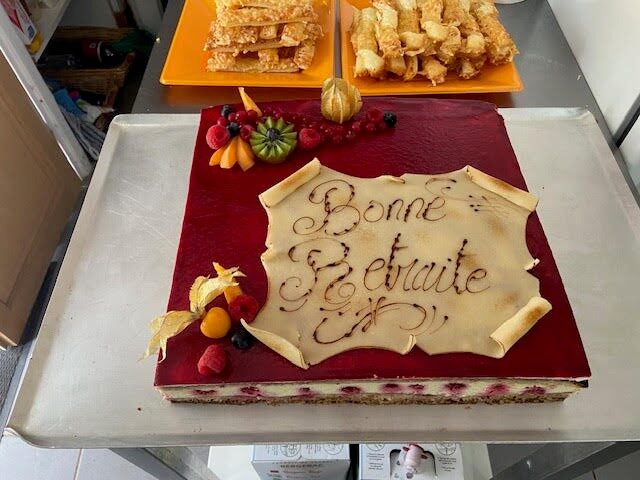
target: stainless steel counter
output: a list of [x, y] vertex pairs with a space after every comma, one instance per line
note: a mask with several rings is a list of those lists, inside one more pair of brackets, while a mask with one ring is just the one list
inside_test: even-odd
[[[490, 101], [501, 107], [584, 107], [592, 112], [636, 200], [640, 203], [640, 197], [632, 182], [623, 159], [607, 126], [601, 111], [561, 30], [549, 5], [546, 0], [527, 0], [521, 3], [510, 5], [500, 5], [501, 18], [522, 52], [516, 58], [516, 63], [526, 89], [517, 93], [457, 95], [457, 97]], [[238, 100], [236, 87], [200, 87], [166, 86], [159, 83], [159, 79], [183, 4], [183, 0], [169, 0], [160, 30], [133, 108], [133, 113], [198, 113], [203, 106], [219, 104]], [[311, 89], [265, 89], [252, 89], [252, 96], [259, 101], [318, 97], [318, 91]], [[437, 97], [445, 98], [454, 96], [441, 95]]]

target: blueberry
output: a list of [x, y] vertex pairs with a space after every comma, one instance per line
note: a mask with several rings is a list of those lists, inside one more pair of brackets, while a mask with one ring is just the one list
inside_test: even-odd
[[394, 113], [390, 112], [386, 112], [383, 116], [383, 121], [390, 127], [395, 127], [397, 123], [397, 115]]
[[233, 137], [237, 136], [240, 132], [241, 127], [240, 127], [238, 123], [234, 122], [231, 122], [227, 127], [228, 130], [231, 137]]
[[221, 109], [221, 110], [220, 114], [224, 117], [226, 118], [230, 113], [234, 112], [234, 108], [229, 105], [224, 105]]
[[238, 330], [235, 332], [231, 338], [231, 341], [234, 347], [238, 349], [243, 350], [250, 348], [254, 341], [254, 337], [241, 325]]

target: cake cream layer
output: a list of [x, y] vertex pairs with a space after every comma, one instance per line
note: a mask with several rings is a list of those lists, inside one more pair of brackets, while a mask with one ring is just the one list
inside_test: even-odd
[[557, 399], [562, 399], [584, 387], [582, 383], [576, 380], [512, 379], [487, 378], [482, 379], [456, 378], [452, 379], [361, 381], [290, 383], [272, 383], [164, 386], [156, 388], [170, 401], [180, 401], [201, 402], [249, 399], [265, 401], [283, 399], [290, 399], [320, 401], [325, 398], [337, 401], [341, 398], [347, 401], [368, 395], [378, 395], [402, 398], [437, 397], [442, 399], [442, 403], [463, 401], [468, 398], [496, 399], [522, 396], [530, 398], [551, 396]]

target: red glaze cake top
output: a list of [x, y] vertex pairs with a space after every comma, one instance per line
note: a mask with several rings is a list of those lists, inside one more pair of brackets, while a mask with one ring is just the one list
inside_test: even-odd
[[[211, 262], [215, 260], [227, 267], [238, 266], [248, 276], [240, 282], [244, 291], [264, 303], [267, 291], [267, 278], [260, 260], [267, 230], [267, 216], [258, 199], [258, 195], [297, 170], [315, 156], [326, 166], [349, 175], [364, 177], [410, 173], [438, 174], [459, 169], [468, 164], [522, 189], [527, 188], [502, 120], [493, 104], [478, 101], [454, 100], [379, 98], [366, 100], [365, 109], [373, 107], [396, 112], [399, 119], [397, 128], [373, 135], [362, 136], [352, 143], [325, 146], [310, 153], [298, 151], [283, 164], [269, 165], [260, 163], [246, 172], [239, 169], [223, 170], [207, 165], [212, 150], [206, 145], [205, 132], [219, 117], [219, 106], [203, 110], [196, 141], [188, 194], [168, 310], [185, 310], [189, 308], [188, 291], [196, 276], [212, 274]], [[591, 375], [572, 311], [548, 243], [536, 212], [528, 218], [527, 241], [531, 254], [541, 262], [531, 271], [540, 281], [540, 294], [553, 305], [552, 311], [546, 315], [499, 360], [464, 352], [430, 356], [416, 348], [406, 355], [377, 349], [362, 349], [342, 353], [306, 370], [301, 369], [259, 342], [245, 351], [234, 349], [228, 338], [223, 339], [228, 355], [228, 368], [219, 376], [203, 376], [197, 372], [197, 361], [212, 340], [200, 334], [199, 320], [168, 342], [166, 359], [157, 365], [156, 386], [248, 382], [268, 382], [395, 378], [503, 377], [584, 378]], [[287, 111], [319, 116], [319, 101], [293, 101], [268, 104]], [[224, 298], [220, 297], [213, 304], [225, 306]]]

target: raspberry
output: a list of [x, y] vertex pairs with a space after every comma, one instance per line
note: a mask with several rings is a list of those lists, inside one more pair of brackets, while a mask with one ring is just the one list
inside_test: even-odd
[[322, 142], [322, 138], [321, 134], [317, 131], [313, 129], [309, 128], [303, 128], [298, 135], [298, 146], [303, 150], [310, 150], [315, 148], [319, 146]]
[[367, 122], [364, 127], [364, 130], [368, 133], [374, 133], [377, 131], [377, 127], [375, 123], [373, 122]]
[[234, 112], [228, 114], [227, 118], [229, 121], [230, 122], [236, 122], [237, 120], [237, 114]]
[[217, 124], [222, 126], [225, 127], [229, 124], [229, 120], [228, 122], [227, 118], [221, 116], [221, 117], [218, 118], [217, 123]]
[[257, 121], [259, 117], [257, 112], [254, 110], [250, 110], [248, 111], [247, 112], [247, 117], [249, 122], [255, 124]]
[[348, 141], [353, 141], [357, 138], [357, 134], [355, 131], [351, 130], [350, 130], [346, 132], [345, 139]]
[[252, 133], [255, 129], [254, 125], [246, 124], [241, 127], [240, 132], [240, 136], [245, 142], [249, 142], [251, 137]]
[[239, 322], [243, 318], [247, 323], [251, 323], [255, 318], [259, 308], [257, 300], [251, 296], [246, 294], [241, 294], [233, 299], [227, 308], [232, 319]]
[[201, 375], [208, 375], [219, 374], [223, 372], [226, 366], [227, 360], [227, 354], [222, 345], [218, 344], [213, 344], [208, 346], [200, 358], [197, 365], [198, 371]]
[[320, 126], [318, 130], [322, 133], [328, 134], [331, 133], [333, 124], [327, 122], [323, 122]]
[[378, 123], [383, 121], [384, 114], [381, 109], [376, 108], [372, 108], [367, 112], [366, 117], [369, 122]]
[[236, 113], [236, 120], [234, 120], [240, 124], [244, 124], [247, 121], [248, 117], [248, 115], [246, 111], [242, 110]]
[[206, 136], [206, 141], [209, 147], [216, 150], [222, 147], [227, 144], [231, 136], [228, 130], [223, 126], [216, 124], [208, 129]]
[[363, 125], [361, 121], [355, 121], [351, 124], [350, 129], [350, 130], [357, 134], [361, 133], [363, 129]]

